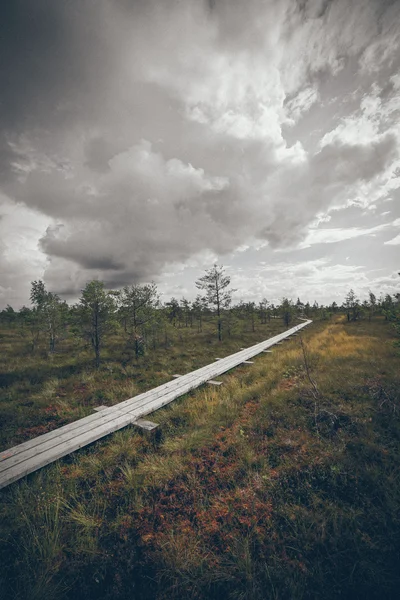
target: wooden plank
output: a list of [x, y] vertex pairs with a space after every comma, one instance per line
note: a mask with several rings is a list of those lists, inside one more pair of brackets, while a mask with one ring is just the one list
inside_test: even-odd
[[[0, 458], [3, 462], [0, 466], [0, 487], [7, 485], [13, 481], [67, 454], [135, 421], [149, 413], [153, 412], [194, 388], [209, 380], [210, 375], [219, 375], [231, 369], [241, 363], [245, 359], [254, 356], [280, 340], [288, 336], [292, 332], [307, 325], [312, 321], [307, 321], [289, 331], [244, 350], [212, 364], [201, 368], [178, 379], [161, 385], [154, 389], [127, 400], [112, 407], [106, 407], [94, 414], [5, 451], [0, 454]], [[219, 386], [223, 382], [214, 382]]]
[[[244, 352], [240, 352], [230, 356], [225, 359], [214, 364], [214, 373], [216, 373], [216, 366], [218, 370], [217, 374], [221, 374], [232, 368], [242, 362], [243, 358], [248, 358], [254, 356], [265, 348], [272, 345], [277, 341], [290, 333], [286, 332], [259, 344], [252, 347], [248, 350]], [[196, 373], [206, 372], [205, 371], [206, 368], [201, 368]], [[308, 325], [308, 323], [305, 323], [297, 327], [302, 327]]]
[[100, 417], [104, 419], [104, 415], [102, 413], [107, 411], [100, 411], [83, 418], [57, 429], [22, 443], [5, 451], [0, 454], [0, 471], [4, 468], [2, 462], [9, 458], [10, 456], [14, 456], [31, 449], [39, 445], [45, 441], [57, 438], [60, 434], [60, 432], [65, 430], [72, 431], [80, 429], [92, 424], [100, 419]]
[[[26, 443], [15, 448], [20, 451], [15, 453], [15, 459], [5, 461], [0, 466], [0, 471], [3, 471], [15, 464], [24, 460], [29, 456], [38, 454], [49, 451], [51, 447], [54, 447], [72, 440], [75, 436], [83, 434], [88, 427], [91, 431], [94, 427], [103, 427], [106, 423], [114, 418], [116, 411], [118, 414], [125, 413], [130, 414], [133, 409], [142, 409], [142, 414], [150, 412], [161, 406], [165, 405], [165, 401], [158, 402], [161, 392], [161, 398], [169, 391], [168, 388], [173, 388], [167, 396], [169, 402], [207, 380], [210, 376], [211, 367], [208, 365], [206, 369], [199, 369], [198, 371], [205, 371], [201, 376], [200, 381], [195, 377], [196, 371], [186, 376], [181, 376], [179, 381], [170, 382], [136, 397], [136, 401], [133, 405], [129, 400], [90, 416], [91, 417], [98, 417], [96, 420], [87, 418], [80, 420], [85, 422], [83, 427], [73, 428], [67, 425], [52, 432], [52, 435], [46, 434]], [[135, 418], [141, 416], [135, 412]], [[7, 458], [11, 455], [8, 451]], [[78, 420], [77, 425], [81, 424]]]
[[151, 421], [146, 420], [141, 418], [134, 421], [133, 420], [132, 424], [141, 428], [147, 431], [151, 431], [158, 427], [158, 424]]
[[223, 382], [219, 381], [212, 380], [208, 380], [207, 383], [209, 384], [218, 386], [223, 384]]
[[273, 351], [271, 350], [264, 350], [261, 352], [266, 353], [273, 353]]
[[0, 471], [7, 467], [1, 464], [3, 460], [33, 448], [43, 443], [53, 439], [57, 439], [59, 435], [68, 432], [72, 435], [77, 435], [79, 429], [91, 428], [99, 424], [104, 424], [107, 420], [111, 418], [116, 411], [122, 411], [129, 406], [133, 399], [137, 403], [144, 399], [151, 399], [157, 394], [159, 390], [167, 391], [170, 389], [180, 388], [182, 384], [180, 381], [174, 380], [137, 396], [112, 407], [107, 407], [102, 411], [95, 413], [35, 438], [5, 451], [0, 454]]
[[48, 451], [41, 452], [39, 456], [34, 455], [24, 461], [17, 464], [6, 471], [0, 474], [0, 489], [18, 479], [68, 454], [101, 438], [105, 435], [117, 430], [129, 424], [132, 420], [130, 414], [122, 415], [112, 421], [112, 422], [77, 436], [73, 440], [69, 440], [68, 445], [64, 444], [60, 444], [56, 448], [52, 448], [50, 452]]
[[[53, 461], [49, 458], [52, 452], [55, 460], [69, 453], [78, 447], [86, 445], [80, 441], [86, 437], [88, 444], [97, 439], [115, 431], [115, 414], [110, 414], [108, 410], [106, 415], [103, 410], [100, 414], [102, 418], [86, 432], [82, 430], [62, 432], [62, 427], [58, 432], [57, 437], [53, 438], [26, 450], [18, 454], [1, 466], [4, 470], [14, 469], [28, 460], [28, 464], [31, 465], [31, 458], [37, 455], [37, 460], [38, 468], [44, 466], [43, 459], [46, 465]], [[124, 424], [119, 427], [120, 428], [157, 409], [167, 404], [176, 398], [202, 383], [206, 382], [210, 375], [207, 372], [202, 374], [199, 380], [191, 378], [184, 384], [178, 392], [174, 389], [160, 398], [147, 398], [147, 404], [142, 402], [141, 406], [137, 406], [135, 411], [132, 411], [131, 407], [125, 407], [124, 412], [116, 410], [118, 417], [125, 417]], [[76, 439], [80, 440], [78, 446], [76, 446]], [[99, 430], [102, 433], [96, 437]], [[198, 371], [205, 371], [204, 367]], [[165, 388], [167, 384], [159, 387]], [[116, 406], [120, 407], [124, 402]], [[222, 381], [215, 384], [220, 385]], [[210, 370], [209, 365], [206, 371]], [[28, 474], [27, 471], [22, 474]]]
[[243, 361], [243, 364], [254, 364], [254, 361], [250, 361], [246, 360], [247, 361]]
[[145, 392], [111, 407], [108, 407], [102, 411], [89, 415], [62, 427], [22, 443], [12, 448], [10, 448], [0, 453], [0, 470], [2, 469], [1, 461], [9, 457], [34, 447], [44, 441], [58, 437], [60, 432], [73, 431], [88, 426], [92, 427], [97, 422], [102, 422], [111, 416], [116, 410], [120, 410], [130, 405], [133, 401], [137, 402], [145, 398], [151, 397], [161, 391], [165, 391], [171, 389], [178, 388], [182, 385], [181, 381], [174, 380], [161, 385], [147, 392]]
[[[73, 438], [63, 439], [63, 435], [56, 437], [57, 445], [48, 447], [48, 445], [54, 444], [55, 439], [45, 443], [36, 448], [30, 449], [30, 453], [29, 458], [16, 464], [12, 464], [6, 471], [0, 474], [0, 488], [1, 488], [34, 471], [68, 454], [101, 438], [135, 421], [139, 418], [139, 414], [133, 414], [131, 411], [124, 414], [119, 414], [107, 423], [101, 425], [93, 428], [85, 432], [81, 432]], [[177, 397], [176, 391], [171, 391], [163, 397], [152, 402], [146, 407], [147, 413], [142, 411], [142, 415], [147, 414], [169, 403]], [[193, 387], [193, 383], [190, 382], [186, 384], [184, 393]], [[20, 459], [20, 456], [16, 456], [15, 459]], [[32, 457], [32, 451], [36, 453]], [[219, 385], [223, 382], [218, 382]]]
[[175, 374], [171, 376], [174, 378], [178, 378], [183, 376], [180, 374]]
[[[222, 373], [243, 361], [241, 361], [239, 357], [246, 359], [257, 354], [265, 348], [269, 347], [290, 333], [291, 332], [286, 332], [259, 344], [252, 347], [248, 350], [231, 355], [222, 361], [218, 361], [218, 370], [221, 363], [225, 368], [221, 369], [218, 374]], [[210, 372], [210, 366], [207, 366], [200, 369], [185, 376], [182, 376], [182, 380], [186, 382], [186, 378], [198, 374], [199, 376], [207, 371]], [[117, 408], [121, 408], [124, 405], [136, 401], [137, 397], [119, 404]], [[233, 365], [228, 365], [226, 361], [234, 359]], [[309, 323], [305, 323], [297, 327], [303, 327]], [[216, 373], [215, 368], [213, 373]]]
[[[248, 350], [231, 355], [213, 365], [209, 365], [187, 375], [183, 376], [179, 380], [179, 384], [186, 387], [181, 393], [185, 393], [190, 389], [199, 385], [212, 374], [221, 374], [239, 364], [244, 359], [254, 356], [265, 348], [272, 345], [290, 333], [286, 332], [252, 347]], [[147, 393], [141, 395], [118, 404], [118, 410], [125, 406], [138, 407], [138, 401], [142, 395], [143, 398]], [[165, 392], [160, 388], [165, 388], [168, 384], [163, 385], [153, 391], [160, 390], [160, 394]], [[151, 403], [155, 411], [159, 403], [157, 399], [156, 401]], [[192, 384], [187, 387], [188, 377], [192, 380]], [[297, 327], [305, 326], [309, 323], [305, 323]], [[164, 400], [161, 404], [164, 405]]]
[[[41, 448], [43, 456], [40, 456], [40, 463], [36, 462], [37, 466], [43, 465], [44, 460], [48, 465], [48, 462], [52, 462], [62, 451], [64, 455], [70, 452], [76, 445], [76, 440], [69, 440], [67, 444], [64, 444], [64, 448], [61, 448], [59, 443], [55, 453], [53, 449], [52, 457], [48, 457], [43, 451], [47, 448]], [[93, 440], [95, 436], [98, 436], [100, 430], [100, 437], [107, 434], [112, 430], [115, 430], [115, 420], [112, 424], [112, 428], [110, 428], [110, 424], [108, 424], [106, 430], [100, 428], [97, 432], [91, 432], [90, 438], [86, 436], [86, 443], [90, 443], [90, 440]], [[146, 410], [153, 410], [169, 402], [176, 397], [176, 393], [172, 393], [172, 397], [159, 400], [156, 403], [152, 402], [152, 406], [148, 406]], [[24, 471], [24, 474], [28, 474], [26, 469], [30, 468], [28, 462], [28, 465]], [[12, 474], [13, 478], [15, 477], [15, 468]], [[127, 417], [130, 423], [133, 418]], [[9, 477], [7, 482], [11, 482], [11, 478]], [[127, 422], [126, 421], [120, 426], [124, 426]], [[60, 436], [56, 439], [60, 442]], [[200, 369], [201, 372], [204, 369]], [[35, 471], [35, 468], [31, 469]], [[171, 396], [170, 392], [169, 396]]]
[[[40, 443], [40, 438], [36, 438], [34, 445], [27, 443], [20, 445], [25, 448], [20, 448], [20, 450], [24, 450], [30, 457], [32, 453], [37, 454], [49, 451], [50, 447], [60, 446], [63, 443], [70, 442], [72, 438], [79, 434], [80, 435], [85, 433], [79, 429], [70, 431], [68, 426], [66, 426], [54, 432], [49, 441], [48, 438], [47, 440], [48, 434], [40, 437], [45, 439]], [[154, 390], [148, 393], [145, 393], [137, 397], [146, 396], [145, 402], [141, 401], [142, 409], [141, 414], [151, 412], [155, 409], [166, 404], [193, 387], [195, 387], [200, 383], [196, 381], [191, 382], [189, 376], [189, 381], [186, 381], [186, 386], [184, 389], [172, 390], [172, 393], [169, 393], [166, 398], [159, 401], [157, 395], [154, 399]], [[111, 408], [113, 408], [119, 412], [119, 407], [129, 401], [125, 401], [125, 403], [121, 403], [116, 407], [112, 407], [107, 410], [105, 414], [103, 411], [96, 416], [100, 414], [102, 418], [93, 423], [93, 418], [90, 427], [92, 431], [93, 426], [100, 425], [101, 427], [112, 418]], [[10, 461], [3, 461], [8, 464], [0, 465], [3, 470], [8, 469], [14, 463], [23, 461], [27, 456], [23, 456], [24, 452], [20, 452], [18, 458], [10, 463]], [[131, 406], [127, 405], [123, 410], [130, 413]], [[149, 406], [144, 406], [145, 410], [143, 412], [143, 405], [147, 402]], [[168, 384], [164, 384], [161, 388], [166, 389]], [[181, 379], [179, 387], [180, 389], [183, 383]], [[69, 446], [67, 445], [68, 452], [65, 452], [66, 455], [69, 451]], [[136, 419], [140, 414], [135, 415]], [[206, 377], [211, 376], [207, 373]], [[26, 448], [27, 444], [31, 447]], [[63, 429], [68, 429], [67, 431], [63, 431]], [[85, 418], [87, 422], [89, 418]], [[89, 423], [85, 423], [86, 427]], [[8, 452], [6, 456], [10, 456]], [[205, 368], [199, 370], [201, 371]]]

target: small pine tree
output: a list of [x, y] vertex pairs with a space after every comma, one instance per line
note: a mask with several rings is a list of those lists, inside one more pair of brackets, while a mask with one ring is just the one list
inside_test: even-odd
[[232, 300], [232, 293], [236, 290], [228, 289], [231, 281], [229, 276], [225, 275], [223, 267], [215, 264], [211, 269], [207, 270], [205, 275], [196, 281], [196, 287], [205, 291], [207, 302], [210, 307], [214, 307], [217, 315], [217, 319], [218, 340], [222, 341], [222, 315], [223, 311], [229, 308]]
[[283, 298], [281, 305], [281, 315], [286, 326], [286, 327], [290, 327], [289, 326], [292, 321], [295, 308], [291, 299]]
[[125, 286], [120, 297], [121, 307], [124, 317], [127, 329], [133, 341], [136, 359], [144, 350], [144, 344], [145, 332], [151, 331], [151, 335], [155, 340], [155, 332], [152, 327], [155, 323], [155, 310], [159, 303], [158, 291], [155, 283], [150, 284]]
[[82, 292], [78, 309], [83, 337], [89, 340], [94, 351], [96, 368], [100, 367], [100, 351], [104, 341], [105, 336], [109, 333], [114, 324], [115, 307], [115, 301], [111, 294], [104, 289], [104, 283], [97, 280], [93, 280], [86, 285]]
[[360, 314], [360, 308], [359, 301], [354, 292], [352, 288], [346, 296], [344, 305], [346, 310], [348, 323], [350, 321], [355, 321], [359, 318]]
[[30, 297], [31, 301], [34, 306], [34, 314], [37, 320], [38, 329], [45, 332], [48, 336], [50, 353], [54, 352], [58, 336], [63, 324], [65, 314], [67, 310], [66, 302], [62, 302], [57, 294], [47, 291], [43, 282], [40, 280], [31, 282], [32, 287]]

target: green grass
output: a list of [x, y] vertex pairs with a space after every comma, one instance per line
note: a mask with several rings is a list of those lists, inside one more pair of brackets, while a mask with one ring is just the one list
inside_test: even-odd
[[[2, 490], [0, 556], [3, 567], [0, 584], [7, 598], [114, 599], [276, 599], [397, 598], [400, 581], [400, 483], [398, 462], [400, 441], [400, 356], [393, 344], [393, 329], [382, 320], [347, 324], [339, 315], [333, 322], [315, 323], [303, 333], [311, 384], [298, 338], [221, 377], [225, 385], [215, 388], [203, 386], [150, 416], [161, 425], [154, 437], [129, 427]], [[101, 372], [93, 373], [88, 367], [66, 375], [56, 374], [63, 358], [32, 393], [35, 409], [43, 403], [43, 412], [57, 400], [66, 412], [69, 404], [83, 411], [104, 400], [97, 397], [101, 391], [110, 403], [122, 399], [129, 381], [134, 393], [163, 381], [175, 372], [185, 372], [222, 356], [276, 333], [260, 327], [253, 338], [249, 332], [218, 345], [209, 331], [199, 338], [190, 331], [177, 332], [176, 344], [167, 351], [158, 350], [139, 364], [126, 364], [136, 376], [123, 379], [116, 355], [117, 339]], [[12, 335], [8, 340], [11, 362], [19, 357], [12, 354]], [[65, 395], [54, 399], [63, 388]]]
[[28, 332], [19, 328], [0, 330], [0, 450], [19, 443], [92, 413], [93, 408], [102, 404], [112, 405], [170, 380], [174, 373], [186, 373], [210, 363], [216, 355], [223, 357], [237, 351], [242, 344], [249, 346], [275, 335], [284, 329], [281, 320], [272, 319], [269, 324], [258, 326], [255, 332], [251, 331], [250, 324], [244, 321], [237, 322], [230, 336], [226, 333], [222, 342], [217, 342], [214, 318], [204, 319], [203, 332], [198, 333], [196, 328], [167, 326], [167, 347], [163, 333], [158, 345], [136, 360], [127, 347], [126, 339], [122, 332], [108, 338], [103, 348], [101, 368], [97, 371], [93, 368], [94, 360], [90, 349], [77, 339], [66, 335], [58, 346], [56, 354], [48, 355], [45, 339], [33, 354], [31, 350]]

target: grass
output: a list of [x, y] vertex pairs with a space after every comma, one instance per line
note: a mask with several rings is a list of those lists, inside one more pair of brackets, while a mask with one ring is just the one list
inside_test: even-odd
[[[7, 598], [109, 599], [114, 598], [158, 599], [177, 598], [250, 600], [275, 599], [397, 598], [400, 581], [400, 483], [398, 462], [400, 439], [400, 356], [393, 344], [392, 328], [380, 318], [369, 322], [347, 323], [339, 316], [333, 321], [315, 323], [303, 333], [307, 364], [298, 338], [256, 358], [254, 365], [244, 365], [223, 376], [224, 385], [217, 388], [201, 387], [150, 416], [160, 424], [160, 431], [153, 437], [129, 427], [2, 490], [0, 555], [3, 567], [0, 584]], [[115, 357], [97, 374], [86, 367], [68, 376], [59, 374], [62, 359], [33, 392], [34, 406], [41, 411], [37, 427], [55, 401], [59, 410], [90, 408], [95, 402], [103, 403], [102, 392], [110, 403], [123, 398], [129, 383], [134, 394], [172, 374], [208, 363], [212, 355], [223, 356], [251, 343], [250, 337], [230, 340], [222, 347], [206, 335], [195, 343], [189, 332], [179, 332], [182, 337], [166, 356], [156, 352], [139, 366], [127, 365], [137, 377], [123, 379]], [[10, 439], [24, 419], [16, 416], [4, 439]], [[81, 389], [70, 401], [69, 392], [57, 399], [60, 391]], [[8, 411], [18, 413], [15, 404], [8, 402]], [[274, 334], [257, 331], [260, 340]]]
[[271, 320], [270, 324], [260, 325], [254, 333], [247, 322], [238, 320], [230, 336], [226, 335], [220, 344], [216, 338], [214, 320], [204, 320], [203, 332], [198, 333], [196, 328], [166, 326], [167, 348], [164, 340], [138, 360], [134, 359], [121, 332], [110, 337], [103, 349], [101, 370], [96, 371], [93, 367], [93, 358], [90, 349], [73, 337], [68, 335], [61, 341], [55, 354], [48, 355], [45, 339], [32, 354], [28, 333], [18, 328], [1, 330], [0, 335], [0, 450], [17, 444], [92, 413], [94, 407], [104, 404], [112, 405], [170, 380], [174, 372], [185, 373], [208, 364], [216, 355], [226, 356], [237, 351], [241, 343], [249, 346], [277, 334], [284, 329], [280, 320]]

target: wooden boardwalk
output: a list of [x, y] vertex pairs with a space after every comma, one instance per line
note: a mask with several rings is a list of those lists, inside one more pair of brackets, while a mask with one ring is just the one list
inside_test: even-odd
[[243, 363], [248, 362], [251, 358], [288, 338], [312, 322], [307, 320], [274, 337], [221, 359], [216, 360], [211, 364], [184, 375], [176, 377], [171, 381], [136, 396], [111, 407], [105, 407], [91, 415], [23, 443], [0, 453], [0, 489], [29, 474], [105, 436], [130, 424], [146, 427], [145, 423], [141, 423], [141, 418], [155, 411], [203, 384]]

